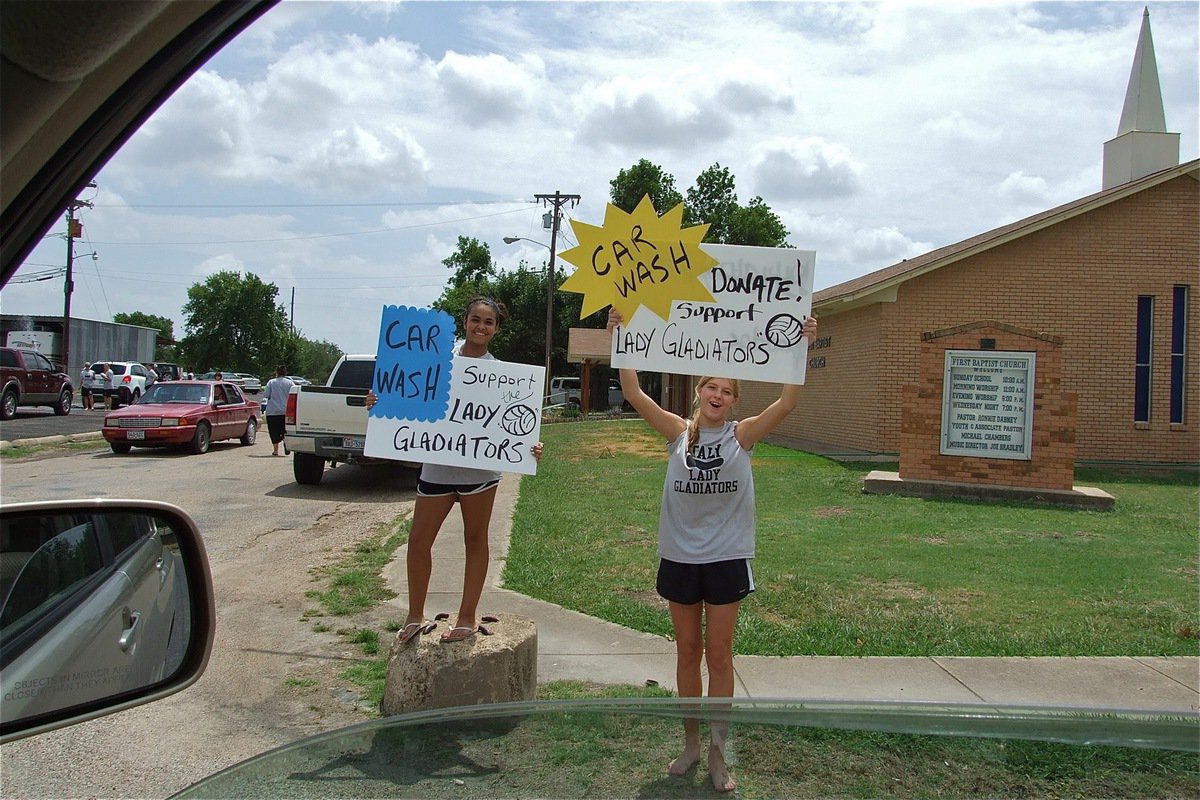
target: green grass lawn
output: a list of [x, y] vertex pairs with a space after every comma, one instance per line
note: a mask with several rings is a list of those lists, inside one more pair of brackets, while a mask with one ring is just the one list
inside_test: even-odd
[[[1105, 512], [863, 494], [863, 477], [881, 464], [848, 464], [761, 443], [754, 456], [759, 521], [755, 575], [757, 591], [743, 604], [734, 648], [737, 653], [766, 655], [935, 656], [1197, 655], [1200, 628], [1197, 512], [1200, 495], [1195, 471], [1154, 475], [1080, 471], [1076, 482], [1099, 487], [1116, 497], [1116, 510]], [[546, 452], [537, 475], [523, 478], [504, 578], [505, 587], [647, 632], [668, 636], [671, 628], [665, 604], [654, 592], [658, 515], [666, 457], [662, 440], [640, 419], [545, 425]]]

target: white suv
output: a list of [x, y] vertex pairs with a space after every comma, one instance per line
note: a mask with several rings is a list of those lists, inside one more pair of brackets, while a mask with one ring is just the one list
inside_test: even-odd
[[[581, 405], [581, 379], [577, 377], [559, 377], [551, 379], [550, 390], [546, 405], [554, 405], [569, 404], [575, 406]], [[618, 379], [609, 379], [607, 399], [609, 408], [622, 408], [624, 404], [624, 398]]]
[[[146, 367], [138, 362], [97, 360], [92, 362], [93, 371], [101, 372], [101, 365], [108, 364], [113, 372], [112, 389], [116, 390], [116, 405], [128, 405], [137, 402], [145, 392], [149, 373]], [[97, 375], [96, 387], [103, 386], [102, 380]]]
[[580, 406], [581, 390], [581, 380], [577, 377], [553, 377], [546, 405], [555, 405], [570, 404], [576, 406]]

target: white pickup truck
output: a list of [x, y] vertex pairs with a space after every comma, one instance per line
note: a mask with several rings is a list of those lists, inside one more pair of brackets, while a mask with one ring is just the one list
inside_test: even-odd
[[375, 358], [373, 354], [343, 355], [335, 365], [325, 386], [311, 384], [294, 387], [289, 397], [286, 412], [285, 448], [293, 455], [293, 470], [296, 483], [310, 485], [320, 484], [326, 463], [399, 464], [419, 469], [420, 463], [381, 460], [363, 457], [368, 415], [363, 400], [373, 381]]

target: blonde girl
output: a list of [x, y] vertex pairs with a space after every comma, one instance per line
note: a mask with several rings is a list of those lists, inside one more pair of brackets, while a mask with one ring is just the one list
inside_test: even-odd
[[[667, 441], [669, 458], [664, 485], [659, 530], [657, 592], [668, 601], [676, 641], [678, 694], [683, 698], [703, 695], [702, 663], [708, 667], [708, 697], [734, 696], [733, 635], [741, 600], [754, 590], [751, 562], [755, 551], [756, 511], [750, 458], [755, 444], [774, 429], [795, 408], [800, 386], [784, 385], [779, 398], [757, 415], [736, 421], [731, 418], [741, 391], [737, 380], [702, 376], [695, 389], [695, 410], [689, 420], [664, 410], [641, 389], [635, 370], [619, 370], [624, 399]], [[727, 793], [737, 788], [726, 761], [727, 723], [711, 723], [708, 767], [715, 790]], [[679, 776], [688, 772], [703, 755], [699, 718], [684, 720], [685, 750], [667, 766], [669, 774]], [[810, 317], [804, 322], [803, 335], [811, 341], [816, 335], [816, 319]], [[608, 326], [610, 331], [623, 321], [619, 313], [611, 309]]]

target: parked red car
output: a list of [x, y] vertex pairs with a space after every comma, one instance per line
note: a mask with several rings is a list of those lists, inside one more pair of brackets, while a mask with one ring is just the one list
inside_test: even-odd
[[132, 447], [150, 447], [188, 445], [194, 454], [207, 452], [212, 441], [236, 438], [244, 445], [254, 445], [260, 417], [259, 403], [247, 400], [238, 387], [229, 383], [210, 381], [180, 381], [154, 384], [138, 402], [107, 414], [104, 421], [103, 435], [115, 453], [128, 453]]

